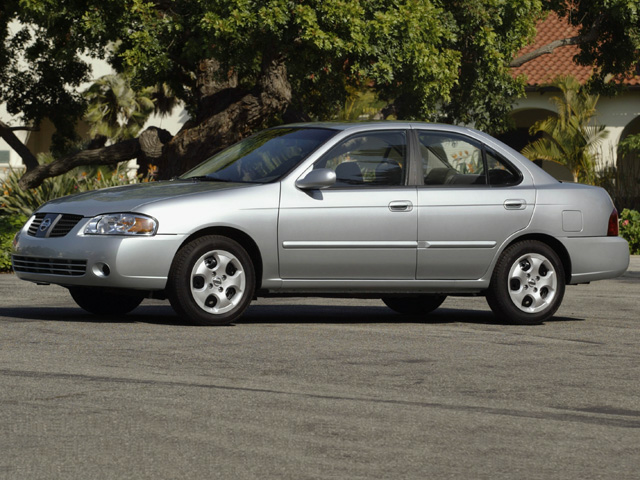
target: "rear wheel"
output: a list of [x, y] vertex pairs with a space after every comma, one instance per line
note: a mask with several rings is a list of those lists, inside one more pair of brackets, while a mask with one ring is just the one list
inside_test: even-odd
[[495, 267], [487, 297], [488, 304], [499, 319], [511, 323], [527, 325], [538, 324], [553, 316], [561, 304], [565, 289], [565, 272], [561, 261], [556, 253], [547, 245], [538, 241], [529, 240], [517, 243], [506, 249]]
[[168, 295], [171, 305], [177, 313], [195, 324], [208, 326], [228, 324], [239, 318], [249, 305], [253, 296], [255, 285], [254, 267], [248, 254], [240, 244], [226, 237], [211, 235], [193, 240], [180, 249], [174, 259], [169, 276], [168, 285]]
[[423, 296], [407, 297], [383, 297], [382, 300], [387, 306], [398, 313], [412, 315], [422, 315], [427, 314], [435, 310], [443, 303], [446, 298], [446, 295], [421, 295]]
[[109, 291], [105, 291], [99, 288], [81, 287], [70, 287], [69, 292], [74, 300], [81, 308], [90, 313], [101, 316], [125, 315], [138, 307], [145, 296], [132, 293], [120, 293]]

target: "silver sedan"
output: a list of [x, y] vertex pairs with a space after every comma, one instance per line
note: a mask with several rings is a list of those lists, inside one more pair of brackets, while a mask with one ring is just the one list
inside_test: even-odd
[[600, 188], [558, 182], [520, 154], [486, 134], [467, 128], [421, 123], [382, 122], [361, 124], [296, 124], [264, 130], [219, 153], [177, 179], [88, 192], [51, 201], [38, 209], [15, 238], [12, 259], [15, 273], [26, 281], [64, 285], [81, 308], [99, 315], [122, 315], [136, 308], [144, 297], [167, 298], [178, 314], [197, 325], [219, 325], [238, 320], [255, 296], [340, 296], [377, 297], [401, 314], [425, 315], [439, 307], [447, 295], [484, 295], [497, 318], [510, 323], [537, 324], [551, 317], [559, 307], [567, 285], [620, 276], [630, 262], [627, 242], [618, 236], [618, 215], [608, 194]]

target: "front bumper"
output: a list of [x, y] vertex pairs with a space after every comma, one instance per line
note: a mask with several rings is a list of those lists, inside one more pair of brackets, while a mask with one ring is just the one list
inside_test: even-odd
[[172, 260], [184, 240], [184, 235], [160, 235], [145, 237], [83, 235], [84, 226], [89, 219], [82, 221], [66, 236], [59, 238], [39, 238], [27, 234], [27, 226], [21, 230], [15, 241], [12, 256], [14, 270], [18, 278], [32, 282], [57, 284], [65, 286], [83, 286], [145, 290], [161, 290], [165, 288]]

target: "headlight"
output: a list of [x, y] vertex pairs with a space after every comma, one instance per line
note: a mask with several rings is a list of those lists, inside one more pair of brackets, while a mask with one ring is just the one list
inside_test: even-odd
[[124, 213], [112, 214], [102, 215], [95, 217], [89, 222], [85, 228], [84, 233], [90, 235], [137, 235], [150, 236], [155, 234], [157, 230], [158, 224], [156, 220], [150, 217], [138, 214]]

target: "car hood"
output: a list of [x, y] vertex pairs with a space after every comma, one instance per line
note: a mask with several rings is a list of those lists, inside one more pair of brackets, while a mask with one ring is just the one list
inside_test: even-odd
[[135, 211], [144, 205], [160, 201], [224, 190], [250, 187], [253, 184], [228, 183], [192, 180], [176, 180], [174, 181], [152, 182], [109, 188], [81, 193], [59, 198], [46, 203], [39, 208], [37, 212], [74, 214], [86, 216], [92, 216], [104, 213], [129, 212]]

